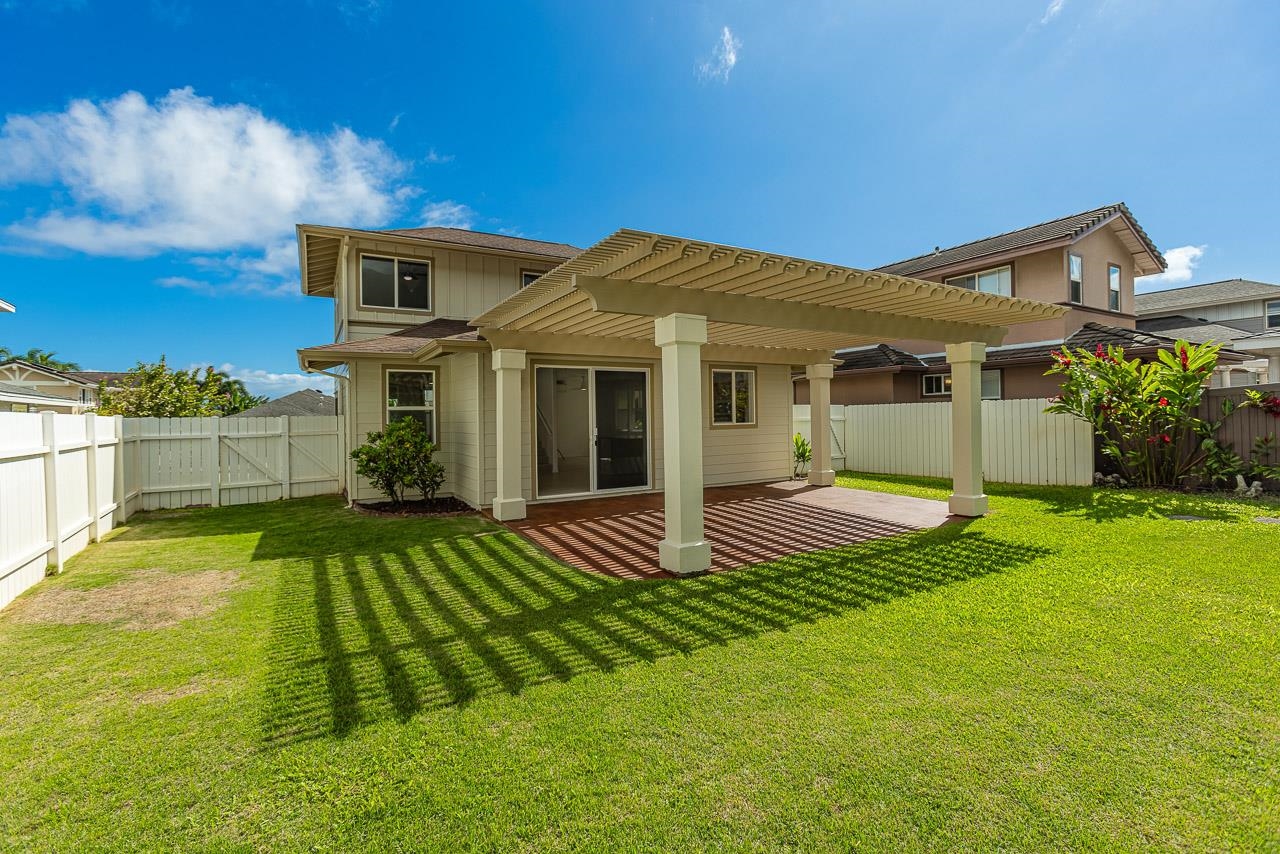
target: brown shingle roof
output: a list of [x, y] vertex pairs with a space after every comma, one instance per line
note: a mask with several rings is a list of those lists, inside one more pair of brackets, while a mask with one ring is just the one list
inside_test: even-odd
[[1240, 301], [1280, 298], [1280, 285], [1239, 278], [1135, 295], [1135, 313], [1148, 315], [1164, 312], [1174, 312], [1182, 309]]
[[1116, 203], [997, 235], [920, 255], [877, 268], [878, 272], [909, 276], [969, 261], [977, 261], [988, 256], [1012, 250], [1022, 249], [1063, 239], [1075, 239], [1117, 213], [1124, 215], [1132, 226], [1149, 252], [1163, 266], [1165, 261], [1157, 248], [1123, 203]]
[[419, 238], [439, 242], [502, 250], [562, 259], [568, 259], [578, 254], [583, 250], [569, 244], [536, 240], [511, 236], [444, 227], [422, 227], [424, 228], [382, 230], [378, 233]]
[[386, 335], [360, 341], [342, 342], [306, 348], [308, 352], [338, 351], [346, 353], [377, 355], [404, 355], [414, 353], [433, 340], [478, 340], [477, 330], [465, 321], [448, 319], [437, 319]]
[[121, 387], [129, 375], [125, 372], [91, 371], [67, 371], [66, 374], [79, 380], [96, 384], [106, 382], [109, 387]]
[[1249, 336], [1249, 332], [1227, 325], [1207, 322], [1183, 315], [1176, 315], [1156, 318], [1139, 318], [1137, 322], [1138, 328], [1145, 332], [1171, 338], [1185, 340], [1195, 343], [1204, 343], [1210, 341], [1226, 343]]
[[887, 344], [879, 344], [874, 346], [858, 348], [836, 354], [843, 361], [834, 369], [838, 372], [856, 370], [899, 367], [922, 368], [926, 366], [925, 362], [918, 356]]
[[336, 398], [315, 389], [303, 389], [237, 413], [228, 417], [268, 417], [291, 416], [320, 416], [336, 414]]

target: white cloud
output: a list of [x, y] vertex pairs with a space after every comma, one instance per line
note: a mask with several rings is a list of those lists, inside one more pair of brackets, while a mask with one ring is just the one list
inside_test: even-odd
[[247, 105], [217, 105], [187, 89], [174, 90], [152, 104], [135, 91], [106, 102], [74, 101], [61, 113], [9, 116], [0, 130], [0, 183], [64, 186], [74, 203], [8, 226], [9, 236], [94, 254], [145, 256], [173, 250], [205, 252], [255, 246], [288, 233], [299, 219], [323, 219], [359, 224], [384, 221], [394, 210], [393, 180], [403, 173], [403, 165], [380, 141], [363, 139], [344, 127], [322, 135], [294, 131]]
[[450, 200], [428, 203], [422, 210], [421, 218], [423, 225], [429, 227], [448, 227], [464, 229], [470, 229], [475, 219], [474, 211], [466, 205]]
[[1042, 25], [1046, 25], [1060, 14], [1067, 0], [1051, 0], [1045, 10], [1040, 22]]
[[304, 389], [317, 389], [327, 394], [332, 394], [334, 382], [332, 378], [316, 374], [288, 373], [276, 373], [258, 369], [243, 368], [229, 363], [224, 363], [217, 369], [236, 379], [243, 381], [248, 391], [256, 395], [265, 395], [274, 398]]
[[428, 164], [442, 164], [452, 162], [456, 157], [451, 154], [441, 154], [434, 148], [430, 148], [424, 158], [424, 162]]
[[388, 124], [388, 132], [394, 132], [398, 126], [404, 114], [403, 112], [398, 112]]
[[1169, 269], [1164, 272], [1136, 279], [1136, 286], [1139, 291], [1159, 290], [1161, 286], [1181, 284], [1191, 281], [1195, 270], [1207, 249], [1206, 245], [1188, 245], [1170, 249], [1163, 252]]
[[738, 52], [742, 45], [740, 41], [733, 34], [727, 24], [722, 30], [720, 40], [713, 49], [711, 57], [698, 66], [698, 73], [700, 78], [706, 80], [718, 80], [722, 82], [727, 82], [730, 74], [738, 62]]

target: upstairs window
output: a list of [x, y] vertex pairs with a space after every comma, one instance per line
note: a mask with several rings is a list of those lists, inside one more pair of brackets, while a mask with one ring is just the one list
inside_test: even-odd
[[522, 270], [520, 274], [521, 278], [520, 285], [522, 289], [530, 285], [543, 275], [541, 271]]
[[1115, 264], [1108, 264], [1108, 271], [1109, 295], [1109, 308], [1113, 311], [1120, 311], [1121, 302], [1120, 298], [1121, 294], [1121, 268]]
[[1077, 304], [1083, 303], [1083, 260], [1081, 256], [1072, 253], [1068, 255], [1069, 263], [1069, 291], [1068, 298], [1069, 302]]
[[711, 373], [712, 424], [718, 426], [754, 424], [755, 371], [749, 370], [713, 369]]
[[367, 307], [431, 311], [430, 262], [426, 261], [364, 255], [361, 259], [360, 279], [361, 295], [361, 305]]
[[1268, 329], [1273, 329], [1280, 328], [1280, 300], [1267, 302], [1266, 309], [1266, 325]]
[[1004, 296], [1012, 296], [1012, 277], [1011, 266], [1006, 266], [971, 274], [949, 278], [945, 280], [945, 284], [986, 293]]

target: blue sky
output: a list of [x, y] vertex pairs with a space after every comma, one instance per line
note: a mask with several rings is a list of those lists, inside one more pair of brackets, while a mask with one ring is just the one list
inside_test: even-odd
[[0, 0], [0, 297], [18, 305], [17, 315], [0, 316], [0, 346], [51, 349], [92, 369], [122, 369], [165, 353], [172, 365], [223, 364], [257, 390], [275, 395], [322, 382], [297, 375], [295, 348], [328, 340], [331, 303], [298, 295], [293, 226], [298, 221], [377, 228], [441, 223], [585, 245], [621, 226], [649, 229], [866, 267], [1122, 199], [1175, 264], [1160, 282], [1139, 281], [1140, 290], [1239, 276], [1280, 282], [1280, 62], [1275, 53], [1280, 4], [1165, 0], [1028, 0], [1024, 2], [425, 3], [396, 0], [222, 3]]

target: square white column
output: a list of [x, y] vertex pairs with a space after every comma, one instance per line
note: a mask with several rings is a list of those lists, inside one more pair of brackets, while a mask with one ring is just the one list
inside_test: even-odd
[[659, 563], [662, 568], [680, 576], [704, 572], [711, 567], [711, 546], [704, 538], [702, 424], [703, 417], [701, 348], [707, 341], [707, 321], [703, 316], [676, 313], [655, 319], [655, 342], [662, 352], [665, 538], [659, 543]]
[[809, 387], [811, 447], [812, 455], [808, 483], [815, 486], [830, 486], [834, 484], [835, 476], [831, 459], [831, 404], [830, 385], [833, 374], [833, 366], [829, 363], [808, 365], [805, 372]]
[[982, 364], [985, 360], [985, 345], [979, 341], [946, 345], [946, 359], [951, 368], [952, 462], [953, 492], [949, 498], [949, 511], [955, 515], [973, 517], [984, 516], [988, 509], [988, 499], [983, 490], [981, 385]]
[[501, 349], [492, 351], [492, 366], [496, 376], [496, 404], [495, 408], [496, 430], [496, 493], [492, 506], [493, 517], [500, 521], [524, 519], [526, 515], [526, 503], [522, 491], [522, 441], [521, 381], [526, 365], [526, 354], [525, 350]]

